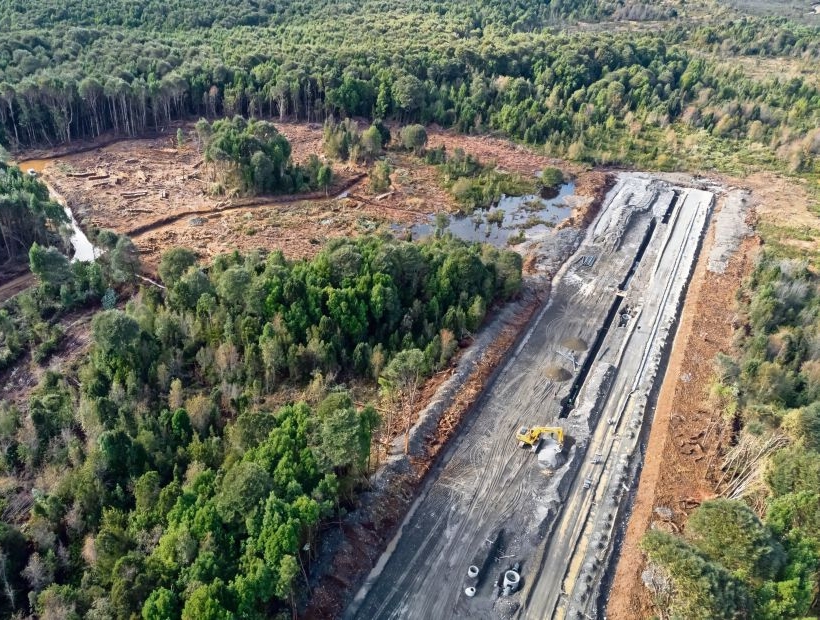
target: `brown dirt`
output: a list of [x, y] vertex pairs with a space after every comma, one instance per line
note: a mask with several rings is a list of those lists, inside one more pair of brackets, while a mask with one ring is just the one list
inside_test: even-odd
[[5, 301], [16, 295], [30, 286], [34, 283], [35, 279], [33, 273], [23, 273], [25, 274], [13, 278], [0, 285], [0, 303]]
[[505, 139], [484, 135], [471, 135], [459, 134], [451, 130], [443, 130], [433, 127], [428, 129], [428, 147], [432, 148], [444, 145], [450, 154], [455, 148], [461, 148], [466, 152], [478, 157], [482, 162], [491, 162], [495, 161], [499, 169], [508, 172], [515, 172], [528, 176], [534, 175], [548, 166], [558, 167], [573, 177], [585, 172], [586, 168], [564, 161], [548, 157], [528, 148]]
[[[690, 512], [704, 500], [714, 496], [714, 489], [710, 474], [722, 447], [723, 422], [719, 411], [708, 405], [709, 387], [713, 379], [713, 360], [718, 352], [732, 352], [733, 322], [735, 318], [735, 293], [744, 277], [752, 270], [755, 253], [761, 242], [755, 237], [744, 240], [724, 274], [710, 273], [706, 268], [714, 232], [712, 228], [699, 258], [689, 289], [656, 409], [637, 495], [627, 529], [607, 607], [607, 617], [613, 620], [630, 620], [654, 617], [650, 596], [640, 580], [645, 566], [645, 558], [638, 545], [644, 533], [653, 526], [680, 532]], [[654, 511], [657, 506], [673, 510], [672, 522], [663, 523]]]
[[[435, 168], [406, 153], [393, 151], [387, 153], [393, 167], [391, 190], [377, 197], [369, 193], [365, 166], [335, 165], [336, 182], [328, 197], [321, 194], [247, 199], [209, 195], [210, 176], [193, 137], [192, 125], [183, 125], [189, 140], [180, 150], [169, 135], [145, 139], [103, 140], [98, 148], [84, 143], [77, 153], [56, 152], [54, 157], [20, 161], [20, 166], [40, 170], [57, 192], [65, 198], [84, 227], [106, 228], [131, 236], [139, 249], [148, 273], [154, 271], [163, 250], [176, 245], [196, 249], [205, 260], [223, 252], [260, 248], [281, 250], [290, 258], [312, 257], [327, 238], [356, 236], [384, 225], [416, 223], [439, 211], [455, 212], [458, 207], [437, 181]], [[576, 180], [576, 194], [571, 225], [584, 225], [591, 216], [589, 207], [596, 202], [607, 182], [605, 173], [589, 172], [557, 161], [510, 142], [490, 137], [468, 136], [432, 129], [430, 145], [446, 144], [449, 150], [459, 147], [485, 161], [495, 161], [500, 169], [531, 175], [549, 165], [558, 165]], [[304, 161], [310, 154], [322, 154], [322, 128], [319, 124], [287, 123], [275, 124], [292, 144], [294, 162]], [[346, 198], [333, 199], [345, 189]]]
[[[162, 250], [172, 245], [183, 245], [197, 249], [206, 257], [227, 251], [264, 247], [284, 250], [296, 258], [316, 253], [319, 239], [351, 233], [362, 213], [356, 204], [338, 205], [321, 194], [296, 197], [316, 200], [296, 203], [289, 197], [247, 200], [208, 195], [209, 173], [204, 167], [199, 149], [191, 141], [181, 149], [172, 148], [167, 137], [148, 139], [125, 140], [97, 149], [58, 157], [48, 162], [42, 160], [21, 162], [21, 167], [43, 166], [45, 177], [68, 202], [83, 225], [109, 229], [132, 235], [149, 269], [155, 265]], [[279, 127], [292, 142], [294, 161], [301, 161], [321, 148], [321, 128], [311, 125], [284, 124]], [[334, 169], [337, 181], [329, 193], [337, 192], [362, 179], [362, 170], [339, 166]], [[75, 177], [70, 174], [93, 172], [93, 177]], [[333, 214], [343, 210], [341, 217]]]
[[[816, 198], [810, 197], [810, 189], [806, 180], [787, 178], [772, 173], [760, 172], [748, 176], [740, 183], [752, 189], [753, 206], [762, 226], [761, 234], [780, 244], [794, 249], [797, 253], [820, 250], [820, 219], [817, 214]], [[766, 235], [767, 230], [776, 234]], [[815, 211], [811, 212], [812, 204]]]

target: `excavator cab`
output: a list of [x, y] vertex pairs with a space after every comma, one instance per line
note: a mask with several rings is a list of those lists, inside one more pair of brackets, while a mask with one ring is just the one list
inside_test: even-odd
[[533, 452], [537, 452], [541, 446], [542, 441], [545, 434], [552, 436], [557, 441], [560, 451], [563, 447], [564, 439], [563, 429], [559, 427], [535, 427], [529, 428], [522, 425], [515, 437], [519, 442], [519, 447], [524, 447], [529, 446]]

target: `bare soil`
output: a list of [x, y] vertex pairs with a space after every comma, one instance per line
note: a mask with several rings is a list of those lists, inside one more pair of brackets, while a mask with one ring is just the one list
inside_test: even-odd
[[428, 129], [428, 147], [432, 148], [444, 145], [449, 153], [457, 148], [461, 148], [467, 153], [477, 156], [482, 162], [495, 162], [500, 170], [508, 172], [516, 172], [526, 175], [533, 175], [548, 166], [557, 167], [573, 176], [582, 174], [586, 169], [578, 165], [545, 156], [522, 145], [497, 137], [482, 135], [473, 135], [459, 134], [449, 130], [443, 130], [433, 127]]
[[[48, 153], [35, 153], [40, 159], [23, 160], [19, 165], [40, 171], [72, 209], [84, 228], [105, 228], [130, 235], [141, 252], [147, 272], [153, 272], [164, 249], [175, 246], [191, 247], [206, 259], [225, 252], [258, 248], [283, 251], [290, 258], [312, 257], [328, 238], [354, 236], [391, 225], [419, 222], [440, 211], [455, 212], [458, 207], [440, 184], [434, 167], [405, 152], [391, 151], [387, 154], [393, 168], [390, 191], [374, 196], [369, 190], [366, 166], [334, 163], [335, 185], [325, 194], [317, 192], [310, 194], [248, 198], [210, 195], [211, 178], [190, 125], [183, 125], [188, 140], [179, 149], [170, 135], [143, 139], [103, 140], [97, 149], [85, 143], [76, 153], [57, 152], [53, 158], [45, 158]], [[445, 144], [450, 152], [458, 147], [506, 171], [532, 175], [549, 165], [558, 165], [577, 180], [572, 225], [585, 225], [589, 208], [601, 194], [606, 182], [604, 173], [591, 172], [545, 157], [518, 145], [497, 138], [459, 135], [431, 128], [430, 146]], [[302, 162], [312, 154], [322, 155], [322, 125], [288, 122], [275, 124], [291, 143], [294, 162]]]
[[25, 273], [19, 275], [5, 281], [0, 285], [0, 304], [34, 284], [34, 275], [30, 273]]
[[[760, 240], [754, 236], [743, 241], [723, 274], [706, 271], [714, 234], [712, 227], [691, 280], [678, 331], [656, 408], [638, 491], [621, 552], [606, 611], [607, 617], [613, 620], [630, 620], [654, 617], [651, 599], [641, 580], [641, 574], [645, 568], [645, 558], [639, 547], [640, 540], [648, 529], [659, 528], [674, 532], [681, 531], [689, 515], [701, 502], [715, 496], [712, 475], [723, 446], [725, 424], [718, 410], [709, 406], [708, 393], [714, 374], [713, 361], [718, 352], [730, 353], [732, 349], [733, 324], [736, 319], [734, 295], [742, 280], [751, 270]], [[673, 512], [671, 521], [661, 520], [655, 508], [668, 508]]]

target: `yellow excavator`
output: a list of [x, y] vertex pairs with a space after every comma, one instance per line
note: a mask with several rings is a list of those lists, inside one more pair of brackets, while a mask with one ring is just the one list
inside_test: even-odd
[[519, 442], [519, 447], [529, 446], [533, 452], [537, 452], [541, 445], [544, 435], [549, 435], [557, 441], [559, 451], [563, 449], [564, 437], [564, 433], [562, 427], [535, 427], [529, 428], [525, 427], [521, 427], [515, 437]]

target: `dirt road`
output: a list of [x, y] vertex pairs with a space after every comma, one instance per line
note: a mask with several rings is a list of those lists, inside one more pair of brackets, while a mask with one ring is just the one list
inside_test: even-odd
[[[613, 476], [621, 455], [635, 449], [640, 434], [630, 429], [637, 415], [640, 428], [648, 383], [651, 387], [667, 334], [672, 326], [712, 200], [712, 193], [672, 187], [645, 175], [623, 174], [609, 194], [583, 245], [557, 276], [549, 302], [457, 441], [449, 447], [441, 466], [417, 500], [396, 537], [345, 615], [352, 618], [530, 617], [547, 619], [568, 605], [561, 593], [561, 583], [570, 595], [589, 540], [588, 526], [607, 516], [599, 507], [621, 475]], [[518, 426], [558, 424], [566, 427], [565, 464], [556, 470], [544, 468], [530, 451], [518, 450], [513, 436]], [[493, 582], [514, 563], [520, 563], [522, 593], [502, 598]], [[596, 471], [588, 469], [593, 449], [602, 455]], [[466, 575], [470, 564], [481, 568], [477, 579]], [[466, 587], [476, 587], [475, 596], [464, 595]], [[587, 477], [592, 477], [589, 490], [582, 489]], [[595, 599], [587, 595], [585, 606]]]
[[34, 284], [35, 280], [34, 275], [30, 273], [24, 273], [24, 274], [14, 278], [0, 285], [0, 302], [4, 302]]

